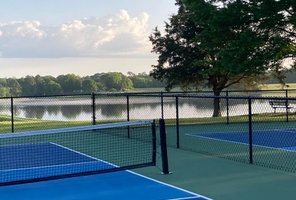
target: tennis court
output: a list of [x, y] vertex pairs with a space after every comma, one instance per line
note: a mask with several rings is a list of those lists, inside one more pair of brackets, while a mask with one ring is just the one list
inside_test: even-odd
[[[280, 149], [283, 150], [296, 151], [296, 129], [290, 128], [282, 129], [259, 130], [252, 130], [252, 144], [256, 146], [263, 147]], [[200, 133], [186, 134], [190, 136], [205, 138], [217, 140], [236, 143], [250, 145], [250, 136], [248, 131], [236, 131], [232, 132], [222, 132], [204, 133]]]
[[5, 199], [22, 200], [68, 200], [82, 200], [86, 199], [90, 200], [105, 199], [103, 200], [126, 199], [132, 200], [141, 199], [145, 200], [158, 199], [185, 199], [208, 200], [210, 199], [200, 195], [151, 179], [129, 171], [118, 171], [120, 172], [115, 172], [96, 175], [84, 176], [65, 179], [23, 184], [10, 186], [0, 187], [1, 198]]
[[0, 188], [1, 198], [6, 199], [23, 200], [28, 199], [32, 200], [37, 199], [143, 199], [195, 199], [204, 200], [208, 198], [183, 189], [154, 180], [133, 172], [129, 171], [129, 169], [155, 165], [156, 149], [155, 124], [153, 120], [142, 120], [133, 122], [124, 122], [86, 127], [66, 128], [62, 129], [4, 134], [0, 135]]

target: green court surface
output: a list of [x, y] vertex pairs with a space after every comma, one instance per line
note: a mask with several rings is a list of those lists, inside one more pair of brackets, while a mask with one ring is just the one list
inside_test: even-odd
[[[246, 163], [250, 163], [251, 158], [249, 142], [249, 128], [248, 123], [216, 124], [203, 124], [179, 125], [179, 137], [177, 137], [176, 128], [175, 126], [166, 125], [167, 139], [168, 146], [177, 148], [179, 144], [180, 149], [203, 154], [215, 156], [235, 161]], [[296, 172], [296, 151], [292, 151], [296, 146], [296, 123], [294, 122], [257, 122], [252, 124], [253, 135], [252, 158], [254, 164], [258, 165], [291, 172]]]
[[258, 166], [214, 157], [168, 147], [168, 152], [171, 175], [162, 175], [156, 167], [149, 167], [135, 170], [135, 171], [144, 175], [161, 181], [170, 184], [189, 190], [216, 200], [255, 200], [260, 199], [277, 200], [281, 199], [290, 200], [294, 200], [296, 196], [296, 174]]

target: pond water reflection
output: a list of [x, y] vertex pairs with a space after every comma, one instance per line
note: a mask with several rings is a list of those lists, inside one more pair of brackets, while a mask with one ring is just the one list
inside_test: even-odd
[[[122, 119], [127, 119], [128, 114], [130, 119], [156, 119], [161, 117], [163, 109], [164, 118], [176, 118], [176, 102], [174, 98], [169, 98], [164, 100], [162, 108], [160, 98], [156, 99], [139, 98], [130, 100], [128, 106], [125, 98], [109, 98], [107, 99], [100, 99], [100, 101], [96, 101], [95, 108], [94, 111], [90, 99], [88, 100], [70, 100], [48, 99], [45, 101], [44, 99], [17, 100], [14, 104], [13, 111], [15, 117], [40, 119], [47, 120], [59, 120], [63, 121], [70, 120], [92, 120], [93, 116], [93, 111], [95, 112], [97, 120]], [[211, 117], [213, 112], [213, 104], [212, 99], [193, 98], [183, 98], [178, 101], [179, 118], [202, 117]], [[248, 114], [248, 103], [246, 99], [240, 99], [230, 100], [227, 102], [223, 98], [221, 105], [221, 112], [224, 117], [227, 113], [231, 116], [238, 115], [244, 115]], [[252, 100], [252, 109], [253, 113], [274, 112], [266, 100]], [[0, 113], [10, 115], [11, 111], [10, 105], [10, 101], [0, 100]]]

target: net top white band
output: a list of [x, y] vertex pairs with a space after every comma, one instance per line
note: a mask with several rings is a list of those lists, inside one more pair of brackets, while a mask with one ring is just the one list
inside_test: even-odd
[[49, 134], [56, 134], [70, 132], [74, 132], [92, 130], [103, 129], [120, 127], [129, 126], [139, 125], [144, 124], [151, 124], [155, 121], [153, 120], [138, 120], [136, 121], [130, 121], [124, 122], [110, 123], [94, 125], [85, 126], [81, 126], [65, 128], [54, 129], [42, 130], [30, 131], [22, 132], [10, 133], [6, 133], [0, 134], [0, 139], [3, 138], [21, 137], [26, 136], [40, 135]]

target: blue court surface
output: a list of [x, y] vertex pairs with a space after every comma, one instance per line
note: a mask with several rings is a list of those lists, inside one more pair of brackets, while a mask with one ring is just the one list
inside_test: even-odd
[[[270, 130], [254, 130], [252, 133], [252, 141], [253, 145], [263, 147], [280, 149], [284, 150], [295, 151], [296, 149], [296, 130], [294, 129], [274, 129]], [[222, 141], [238, 143], [243, 144], [249, 144], [249, 132], [245, 131], [243, 132], [224, 132], [204, 133], [200, 133], [188, 134], [186, 135], [205, 138], [218, 140]]]
[[100, 200], [98, 199], [107, 200], [123, 199], [134, 200], [150, 200], [173, 199], [188, 199], [207, 200], [207, 198], [176, 187], [159, 182], [137, 174], [127, 171], [121, 171], [119, 172], [114, 172], [96, 175], [84, 176], [39, 182], [0, 187], [1, 199], [18, 200], [94, 200]]
[[24, 180], [69, 174], [78, 173], [88, 171], [102, 170], [107, 169], [114, 168], [115, 166], [101, 160], [99, 160], [54, 143], [36, 143], [34, 144], [26, 144], [10, 145], [0, 146], [0, 156], [1, 160], [0, 165], [0, 185], [2, 182], [17, 181]]
[[[127, 199], [131, 200], [136, 199], [146, 200], [175, 199], [189, 199], [208, 200], [209, 198], [148, 178], [130, 171], [119, 171], [115, 172], [68, 178], [10, 185], [0, 186], [0, 199], [19, 200], [95, 200], [102, 199], [106, 200], [113, 199]], [[34, 144], [24, 144], [0, 146], [0, 183], [61, 175], [87, 171], [97, 170], [117, 167], [109, 163], [92, 157], [54, 143], [36, 143]]]

